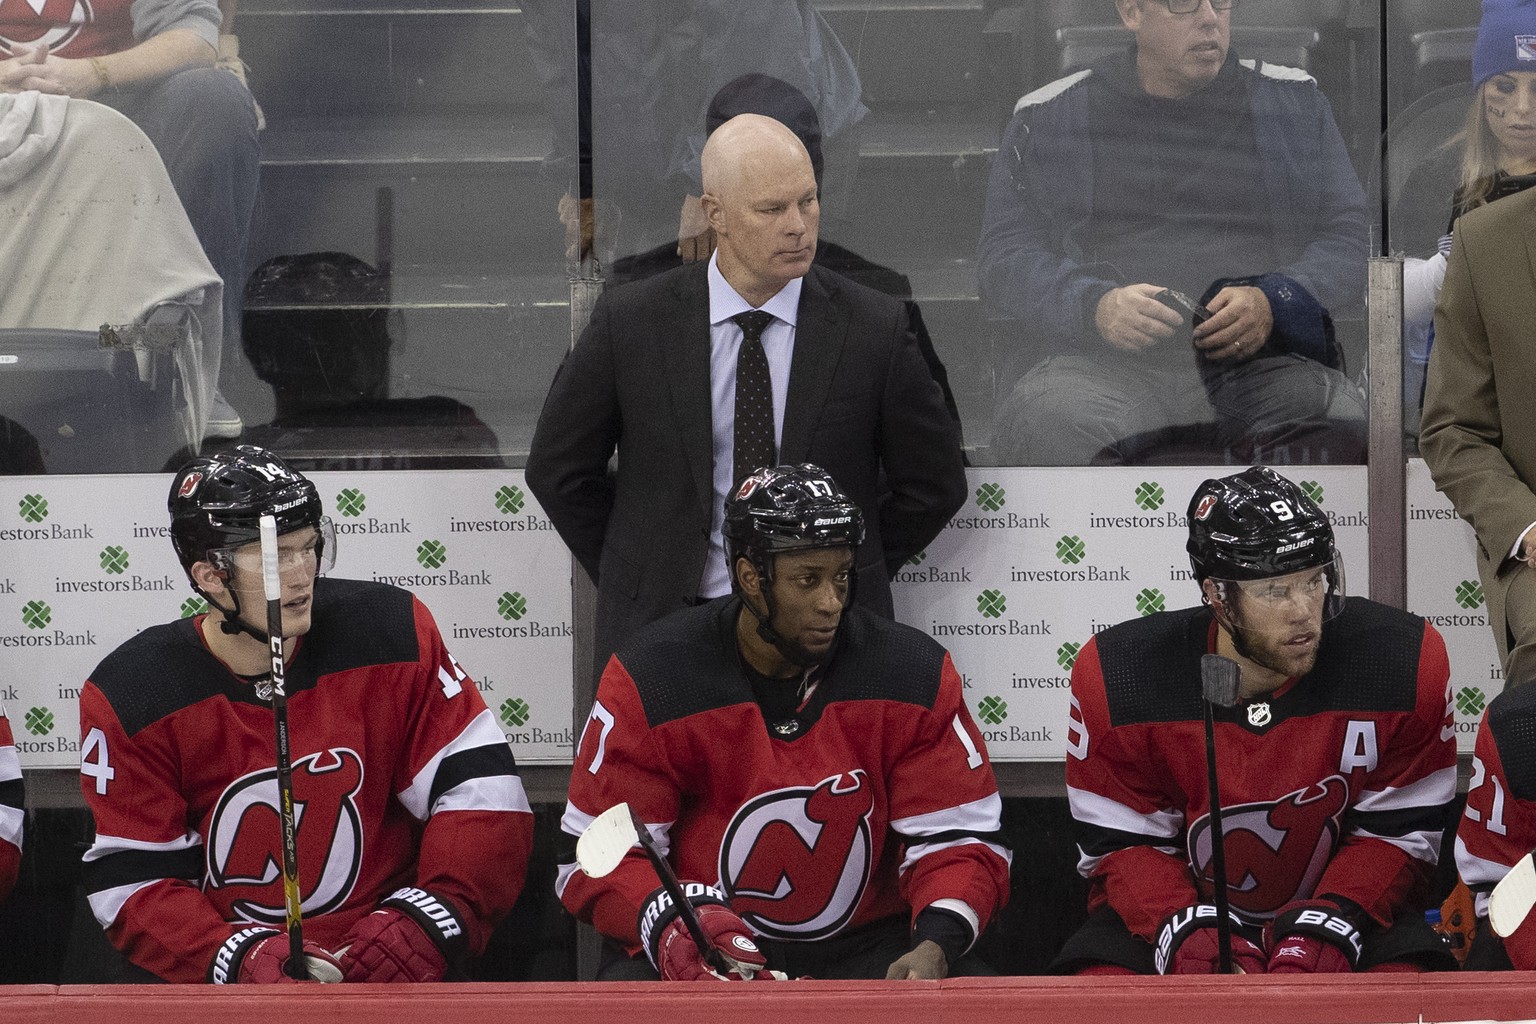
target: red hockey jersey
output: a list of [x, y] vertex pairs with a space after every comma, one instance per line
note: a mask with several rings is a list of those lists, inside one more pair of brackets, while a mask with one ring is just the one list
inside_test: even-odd
[[0, 902], [10, 893], [16, 881], [20, 863], [24, 827], [24, 797], [22, 776], [11, 730], [4, 708], [0, 705]]
[[[101, 56], [129, 49], [138, 43], [131, 8], [137, 0], [0, 0], [0, 60], [9, 57], [16, 44], [29, 48], [45, 43], [55, 55], [67, 58]], [[208, 23], [208, 31], [216, 32], [221, 20], [216, 0], [138, 0], [141, 22], [162, 25]]]
[[[1362, 599], [1350, 599], [1340, 616], [1324, 624], [1316, 668], [1265, 697], [1214, 710], [1229, 903], [1245, 920], [1262, 923], [1293, 901], [1327, 893], [1348, 898], [1384, 927], [1417, 887], [1427, 882], [1437, 862], [1446, 806], [1455, 796], [1456, 758], [1447, 657], [1442, 638], [1424, 619]], [[1127, 622], [1100, 633], [1081, 650], [1073, 670], [1066, 773], [1069, 801], [1079, 831], [1080, 872], [1091, 881], [1090, 909], [1111, 905], [1133, 933], [1150, 941], [1164, 916], [1213, 896], [1200, 657], [1215, 650], [1216, 625], [1208, 609], [1196, 608]]]
[[[1486, 917], [1489, 892], [1522, 857], [1536, 849], [1536, 687], [1526, 686], [1501, 692], [1487, 707], [1476, 738], [1472, 776], [1469, 782], [1464, 812], [1456, 833], [1455, 852], [1459, 876], [1475, 894], [1477, 915]], [[1529, 969], [1536, 964], [1515, 963], [1518, 968]], [[1512, 958], [1524, 952], [1511, 949]]]
[[[476, 953], [520, 893], [532, 842], [532, 815], [507, 742], [474, 684], [448, 652], [428, 610], [407, 591], [373, 583], [317, 579], [310, 632], [296, 641], [287, 676], [299, 875], [306, 939], [334, 950], [350, 926], [398, 886], [415, 885], [450, 898], [468, 917], [469, 946]], [[197, 619], [153, 627], [124, 643], [98, 666], [81, 694], [82, 790], [95, 820], [96, 840], [85, 856], [85, 883], [92, 909], [114, 943], [136, 963], [171, 982], [203, 981], [216, 950], [233, 932], [254, 922], [282, 927], [284, 912], [272, 711], [250, 682], [233, 675], [203, 644]]]
[[[847, 610], [839, 649], [802, 712], [787, 720], [767, 721], [739, 664], [735, 638], [736, 602], [728, 598], [672, 615], [639, 634], [609, 661], [578, 749], [562, 829], [574, 838], [602, 811], [625, 800], [643, 817], [681, 879], [716, 883], [728, 894], [733, 908], [760, 935], [793, 942], [826, 938], [879, 919], [938, 906], [966, 919], [975, 937], [1007, 899], [1010, 854], [998, 838], [1001, 804], [983, 740], [964, 705], [960, 680], [946, 652], [926, 635], [859, 609]], [[572, 914], [637, 951], [639, 907], [660, 882], [637, 847], [611, 875], [592, 880], [568, 862], [559, 870], [557, 889]]]

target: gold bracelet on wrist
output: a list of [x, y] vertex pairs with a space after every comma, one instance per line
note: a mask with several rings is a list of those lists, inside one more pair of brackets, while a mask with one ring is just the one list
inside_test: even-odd
[[86, 58], [93, 69], [98, 79], [100, 87], [100, 91], [113, 91], [113, 83], [104, 65], [98, 57], [92, 56]]

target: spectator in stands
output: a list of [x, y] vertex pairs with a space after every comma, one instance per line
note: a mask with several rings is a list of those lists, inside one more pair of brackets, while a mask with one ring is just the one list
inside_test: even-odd
[[962, 959], [1007, 897], [1010, 854], [999, 838], [1001, 803], [982, 737], [967, 710], [961, 680], [947, 652], [925, 634], [850, 605], [856, 553], [864, 534], [864, 514], [824, 471], [812, 465], [766, 468], [746, 479], [727, 504], [725, 530], [731, 547], [732, 595], [673, 614], [634, 635], [608, 664], [578, 749], [562, 828], [574, 839], [601, 813], [624, 801], [653, 830], [715, 947], [748, 966], [722, 975], [705, 963], [643, 853], [633, 849], [612, 872], [594, 879], [568, 863], [556, 875], [564, 905], [607, 939], [598, 977], [605, 980], [723, 980], [768, 971], [822, 978], [939, 979], [951, 973], [992, 973]]
[[1536, 185], [1536, 0], [1485, 0], [1472, 62], [1474, 93], [1463, 129], [1413, 169], [1395, 203], [1408, 209], [1407, 223], [1435, 225], [1432, 235], [1422, 230], [1392, 240], [1393, 248], [1406, 253], [1404, 319], [1409, 372], [1405, 374], [1406, 408], [1416, 413], [1422, 401], [1423, 376], [1433, 341], [1433, 311], [1445, 273], [1455, 223], [1464, 213]]
[[1526, 247], [1536, 213], [1536, 189], [1470, 211], [1459, 218], [1434, 321], [1436, 339], [1429, 362], [1419, 447], [1436, 485], [1477, 534], [1476, 563], [1487, 602], [1488, 618], [1508, 685], [1536, 678], [1536, 419], [1529, 404], [1536, 389], [1536, 356], [1531, 343], [1531, 325], [1536, 322], [1536, 284]]
[[17, 880], [22, 851], [25, 812], [23, 779], [9, 722], [4, 707], [0, 705], [0, 904], [10, 894]]
[[[529, 452], [526, 480], [560, 534], [597, 586], [596, 669], [633, 630], [670, 612], [730, 592], [729, 567], [720, 530], [725, 497], [749, 472], [778, 461], [809, 460], [828, 467], [864, 510], [872, 539], [858, 565], [860, 603], [892, 615], [889, 581], [898, 567], [935, 537], [967, 496], [958, 430], [918, 349], [901, 303], [812, 264], [818, 233], [817, 185], [807, 150], [784, 124], [761, 115], [741, 114], [712, 134], [704, 152], [705, 204], [718, 244], [713, 258], [605, 292], [550, 387]], [[762, 334], [746, 373], [737, 370], [748, 324]], [[736, 392], [755, 375], [767, 376], [767, 386]]]
[[[1455, 969], [1456, 962], [1422, 914], [1457, 779], [1448, 658], [1441, 635], [1421, 617], [1345, 594], [1343, 570], [1328, 517], [1298, 486], [1269, 469], [1256, 468], [1200, 484], [1188, 506], [1188, 551], [1203, 605], [1132, 620], [1099, 633], [1084, 646], [1072, 668], [1066, 771], [1069, 802], [1078, 827], [1079, 869], [1090, 882], [1089, 920], [1065, 945], [1054, 966], [1064, 974], [1211, 974], [1220, 964], [1216, 902], [1223, 890], [1231, 915], [1231, 961], [1244, 973], [1332, 973]], [[1205, 686], [1207, 657], [1236, 673], [1214, 698]], [[1220, 808], [1225, 878], [1216, 876], [1212, 788]], [[1213, 722], [1215, 753], [1204, 757], [1206, 722]]]
[[978, 251], [982, 299], [1016, 321], [1012, 374], [1034, 364], [999, 405], [993, 441], [999, 464], [1115, 464], [1159, 457], [1159, 450], [1173, 444], [1202, 460], [1363, 459], [1364, 396], [1345, 376], [1332, 322], [1337, 313], [1356, 311], [1364, 288], [1367, 246], [1363, 195], [1325, 99], [1301, 71], [1240, 60], [1229, 48], [1231, 0], [1116, 0], [1121, 20], [1135, 35], [1134, 47], [1023, 98], [993, 164]]
[[[222, 15], [216, 0], [95, 0], [82, 22], [77, 4], [0, 3], [0, 92], [36, 91], [97, 100], [117, 108], [137, 123], [157, 148], [211, 265], [224, 281], [223, 334], [226, 352], [237, 352], [246, 248], [257, 185], [259, 154], [255, 105], [250, 92], [236, 76], [215, 68]], [[217, 437], [237, 437], [244, 425], [218, 388], [218, 366], [206, 367], [212, 390], [207, 434]]]

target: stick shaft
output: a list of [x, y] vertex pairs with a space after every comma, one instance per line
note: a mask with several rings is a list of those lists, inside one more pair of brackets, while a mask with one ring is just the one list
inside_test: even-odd
[[635, 823], [638, 840], [674, 903], [679, 909], [679, 913], [701, 955], [709, 965], [722, 975], [728, 974], [732, 968], [727, 964], [723, 955], [706, 937], [693, 907], [687, 900], [680, 883], [670, 865], [656, 847], [647, 827], [636, 817]]
[[1203, 702], [1206, 748], [1207, 784], [1210, 809], [1214, 903], [1217, 913], [1219, 971], [1223, 974], [1230, 974], [1232, 970], [1231, 945], [1231, 932], [1224, 851], [1224, 837], [1219, 789], [1217, 782], [1215, 736], [1212, 703], [1208, 700]]
[[308, 978], [307, 966], [303, 953], [302, 908], [299, 884], [289, 727], [286, 698], [285, 660], [285, 641], [282, 630], [282, 607], [275, 519], [264, 515], [260, 521], [261, 541], [272, 691], [279, 812], [282, 841], [283, 890], [289, 948], [286, 970], [290, 977], [303, 980]]

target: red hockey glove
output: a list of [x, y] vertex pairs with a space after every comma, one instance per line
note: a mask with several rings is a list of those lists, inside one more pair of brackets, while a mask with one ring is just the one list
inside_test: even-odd
[[1351, 973], [1358, 963], [1362, 947], [1360, 930], [1334, 902], [1325, 900], [1295, 902], [1283, 909], [1267, 928], [1266, 945], [1270, 949], [1268, 973]]
[[695, 882], [683, 882], [683, 889], [688, 902], [696, 912], [703, 932], [709, 943], [724, 955], [732, 969], [723, 975], [709, 965], [695, 943], [670, 895], [662, 887], [653, 892], [642, 907], [640, 918], [640, 938], [649, 958], [663, 980], [682, 981], [707, 980], [775, 980], [774, 972], [765, 971], [766, 959], [753, 940], [748, 926], [730, 908], [721, 890]]
[[[1216, 926], [1217, 910], [1213, 905], [1197, 904], [1178, 911], [1168, 917], [1159, 928], [1154, 960], [1159, 974], [1216, 974], [1219, 966], [1219, 934]], [[1265, 972], [1266, 957], [1261, 949], [1239, 932], [1240, 922], [1236, 916], [1228, 913], [1233, 926], [1231, 933], [1231, 960], [1235, 973], [1260, 974]]]
[[347, 934], [339, 960], [348, 982], [442, 982], [450, 963], [457, 963], [468, 951], [468, 939], [461, 916], [448, 900], [417, 888], [406, 886], [379, 903], [379, 909], [356, 922]]
[[[285, 933], [269, 928], [247, 928], [235, 933], [220, 946], [210, 967], [209, 980], [216, 984], [243, 983], [292, 983], [298, 980], [289, 976], [285, 969], [289, 959], [290, 942]], [[343, 970], [331, 953], [314, 943], [304, 942], [303, 947], [309, 981], [332, 983], [343, 981]]]

